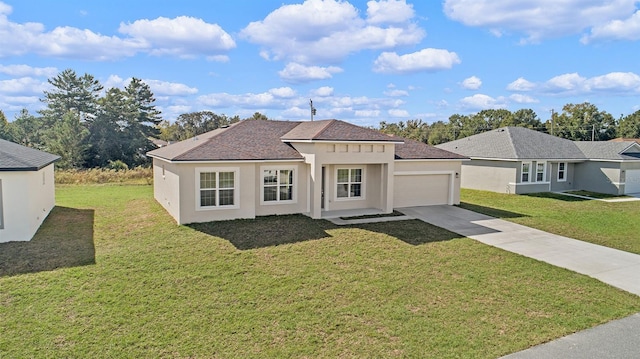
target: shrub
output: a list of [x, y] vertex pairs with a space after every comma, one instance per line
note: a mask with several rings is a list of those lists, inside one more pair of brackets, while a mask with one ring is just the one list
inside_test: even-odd
[[109, 164], [114, 164], [113, 168], [74, 169], [64, 170], [56, 170], [55, 177], [56, 184], [105, 184], [110, 183], [145, 184], [150, 185], [153, 181], [153, 173], [151, 168], [141, 167], [136, 167], [132, 169], [126, 168], [126, 164], [122, 163], [124, 167], [116, 165], [118, 161], [114, 161]]

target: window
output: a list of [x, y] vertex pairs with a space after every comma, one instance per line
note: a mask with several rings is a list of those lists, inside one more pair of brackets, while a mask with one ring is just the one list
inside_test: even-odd
[[341, 168], [337, 170], [337, 189], [336, 194], [337, 198], [362, 198], [363, 182], [363, 169], [359, 168]]
[[559, 162], [561, 163], [558, 163], [558, 176], [557, 178], [559, 182], [563, 182], [566, 181], [566, 170], [567, 164], [563, 162]]
[[294, 201], [294, 169], [263, 169], [263, 202], [271, 202]]
[[531, 163], [522, 163], [521, 182], [529, 182], [530, 164]]
[[207, 169], [197, 169], [198, 189], [198, 208], [205, 208], [228, 207], [236, 205], [236, 194], [237, 196], [236, 184], [237, 170], [233, 170], [223, 169], [219, 170]]
[[536, 182], [544, 182], [545, 180], [545, 170], [546, 164], [543, 162], [540, 162], [536, 163]]

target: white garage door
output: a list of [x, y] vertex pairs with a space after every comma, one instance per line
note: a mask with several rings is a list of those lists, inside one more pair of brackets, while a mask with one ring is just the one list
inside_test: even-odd
[[625, 176], [625, 192], [626, 194], [631, 193], [640, 193], [640, 170], [627, 170]]
[[450, 174], [431, 174], [427, 175], [419, 174], [417, 175], [395, 175], [394, 180], [394, 207], [399, 208], [406, 207], [430, 205], [449, 204], [450, 198]]

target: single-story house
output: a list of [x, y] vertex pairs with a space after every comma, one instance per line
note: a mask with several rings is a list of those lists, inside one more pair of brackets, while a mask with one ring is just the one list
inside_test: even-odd
[[460, 174], [461, 163], [466, 157], [418, 142], [388, 135], [338, 120], [302, 121], [245, 120], [148, 152], [153, 161], [155, 198], [179, 224], [242, 218], [253, 218], [257, 216], [301, 213], [316, 219], [338, 211], [376, 210], [389, 214], [394, 208], [423, 205], [459, 204]]
[[0, 242], [19, 241], [29, 241], [33, 236], [55, 205], [54, 163], [61, 158], [58, 156], [0, 139]]
[[553, 191], [582, 190], [613, 194], [624, 194], [640, 192], [640, 188], [636, 183], [640, 181], [640, 145], [634, 142], [588, 142], [572, 141], [522, 127], [505, 127], [438, 145], [437, 147], [469, 157], [471, 161], [463, 163], [461, 173], [461, 187], [504, 193], [522, 194]]

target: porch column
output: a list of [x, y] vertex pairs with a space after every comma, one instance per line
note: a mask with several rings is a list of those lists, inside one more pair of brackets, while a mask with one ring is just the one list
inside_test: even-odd
[[382, 165], [382, 185], [383, 189], [382, 196], [382, 208], [385, 212], [389, 213], [393, 211], [394, 203], [394, 161], [390, 161], [390, 162]]
[[322, 196], [322, 164], [316, 161], [314, 156], [309, 156], [308, 160], [310, 164], [310, 176], [311, 178], [309, 192], [310, 190], [310, 217], [314, 219], [320, 219], [322, 214], [321, 202]]

